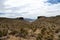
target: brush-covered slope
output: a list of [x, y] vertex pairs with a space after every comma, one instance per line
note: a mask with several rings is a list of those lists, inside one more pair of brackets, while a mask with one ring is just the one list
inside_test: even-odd
[[[53, 17], [49, 17], [39, 16], [36, 21], [35, 20], [32, 24], [34, 29], [33, 29], [36, 33], [40, 35], [40, 36], [37, 37], [37, 40], [60, 40], [60, 16]], [[38, 32], [35, 31], [39, 30], [38, 31]]]
[[[25, 32], [25, 30], [29, 29], [31, 25], [30, 24], [29, 22], [24, 20], [23, 18], [23, 20], [19, 19], [15, 19], [7, 18], [0, 18], [0, 37], [2, 37], [7, 36], [11, 34], [11, 35], [15, 35], [17, 32], [17, 34], [21, 32], [22, 29], [22, 32]], [[23, 36], [27, 34], [27, 31], [26, 34], [23, 35]], [[22, 36], [22, 33], [21, 34]], [[5, 40], [5, 39], [4, 38], [4, 40]]]
[[[60, 40], [60, 16], [58, 15], [59, 16], [51, 17], [39, 16], [34, 22], [30, 22], [26, 21], [22, 18], [13, 19], [5, 18], [0, 18], [0, 37], [2, 40], [6, 40], [4, 39], [9, 40]], [[6, 39], [5, 37], [6, 35]], [[2, 38], [3, 37], [5, 38]]]
[[9, 27], [28, 27], [29, 26], [29, 22], [24, 20], [23, 18], [23, 20], [19, 19], [15, 19], [7, 18], [0, 18], [0, 28], [1, 26], [6, 27], [4, 26]]

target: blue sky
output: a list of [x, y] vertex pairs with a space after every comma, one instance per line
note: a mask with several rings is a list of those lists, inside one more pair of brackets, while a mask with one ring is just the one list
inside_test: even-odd
[[9, 17], [9, 18], [22, 17], [20, 16], [27, 18], [37, 18], [37, 16], [53, 16], [60, 15], [60, 0], [0, 0], [0, 17]]
[[60, 0], [48, 0], [47, 2], [52, 4], [56, 4], [60, 3]]

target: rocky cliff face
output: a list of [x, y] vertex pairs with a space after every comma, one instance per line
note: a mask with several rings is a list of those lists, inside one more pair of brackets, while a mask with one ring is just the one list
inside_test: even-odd
[[[6, 40], [4, 39], [9, 40], [60, 40], [60, 16], [59, 15], [55, 17], [50, 17], [40, 16], [33, 22], [28, 22], [24, 20], [10, 19], [2, 19], [4, 20], [0, 19], [0, 35], [1, 37], [0, 38], [7, 36], [8, 37], [0, 40]], [[3, 30], [4, 30], [4, 31], [3, 32]]]

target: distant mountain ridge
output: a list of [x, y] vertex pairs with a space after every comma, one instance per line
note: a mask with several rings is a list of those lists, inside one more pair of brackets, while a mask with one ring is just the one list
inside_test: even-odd
[[34, 19], [24, 18], [24, 20], [31, 22], [35, 21], [37, 19]]
[[37, 19], [33, 19], [25, 18], [18, 17], [20, 18], [12, 18], [0, 17], [0, 19], [13, 19], [22, 20], [20, 19], [27, 21], [32, 22], [36, 20]]

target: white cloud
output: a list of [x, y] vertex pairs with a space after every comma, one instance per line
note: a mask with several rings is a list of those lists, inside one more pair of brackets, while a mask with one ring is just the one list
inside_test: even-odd
[[22, 16], [28, 18], [35, 18], [40, 15], [40, 16], [44, 15], [42, 16], [49, 16], [60, 15], [59, 12], [60, 14], [60, 4], [58, 4], [52, 5], [48, 3], [43, 3], [47, 1], [48, 0], [6, 0], [6, 2], [4, 2], [4, 6], [6, 7], [2, 8], [4, 9], [0, 11], [3, 12], [5, 12], [7, 14], [4, 16], [9, 17], [15, 17]]

